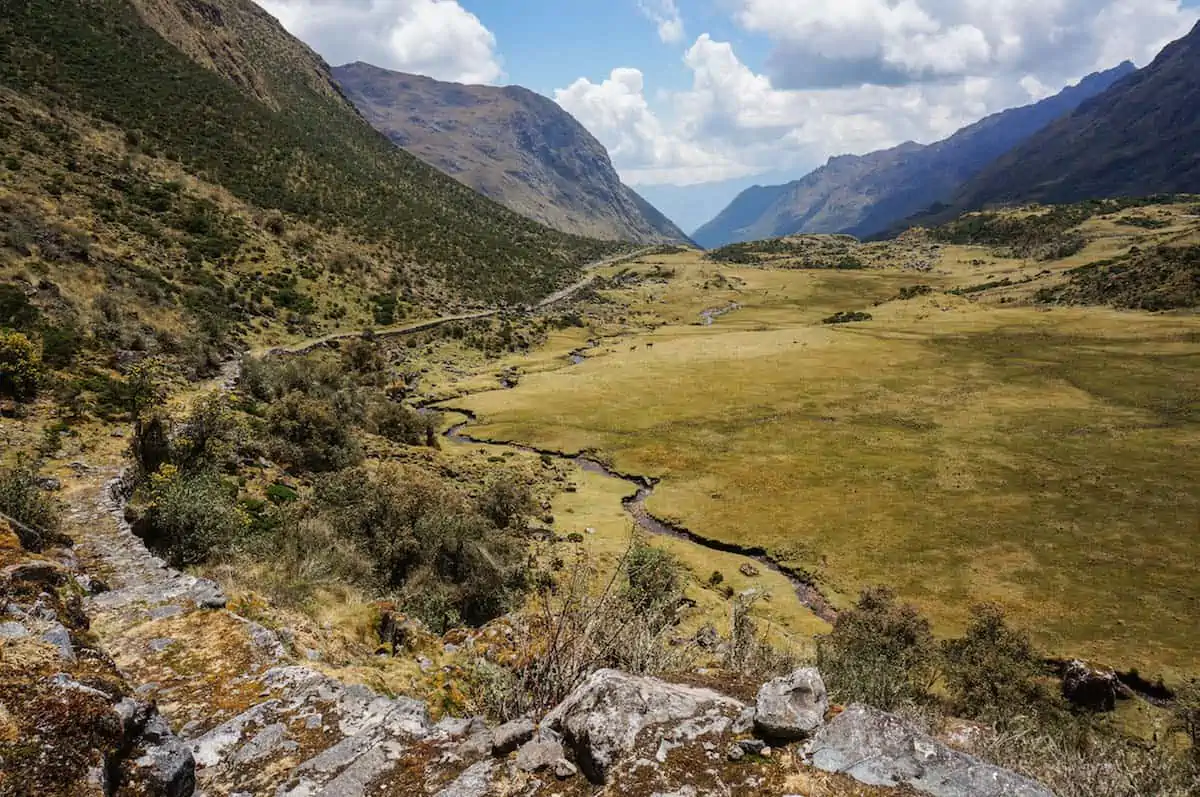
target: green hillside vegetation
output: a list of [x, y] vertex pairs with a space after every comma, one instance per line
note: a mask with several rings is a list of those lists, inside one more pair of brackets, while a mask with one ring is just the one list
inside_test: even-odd
[[375, 323], [374, 306], [387, 303], [395, 320], [465, 303], [525, 302], [546, 294], [575, 276], [579, 265], [619, 247], [550, 231], [505, 210], [393, 147], [365, 123], [330, 83], [325, 65], [253, 4], [236, 0], [194, 6], [148, 1], [140, 10], [125, 0], [90, 0], [74, 4], [34, 0], [13, 5], [0, 24], [0, 274], [28, 300], [16, 318], [1, 322], [37, 337], [52, 365], [66, 365], [80, 353], [164, 354], [190, 375], [208, 373], [227, 352], [248, 342], [304, 336], [326, 328], [361, 328]]

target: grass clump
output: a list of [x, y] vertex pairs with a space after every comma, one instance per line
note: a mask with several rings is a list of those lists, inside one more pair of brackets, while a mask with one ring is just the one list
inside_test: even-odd
[[873, 317], [870, 313], [859, 311], [840, 311], [823, 319], [822, 323], [828, 325], [834, 325], [870, 321]]

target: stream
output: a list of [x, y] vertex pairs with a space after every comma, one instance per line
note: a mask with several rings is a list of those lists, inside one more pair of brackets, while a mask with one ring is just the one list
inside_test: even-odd
[[443, 411], [465, 415], [469, 420], [450, 427], [444, 434], [445, 439], [457, 445], [479, 445], [496, 446], [555, 459], [573, 464], [584, 471], [623, 482], [631, 491], [622, 501], [623, 507], [637, 527], [651, 534], [681, 539], [714, 551], [738, 555], [753, 560], [763, 567], [786, 578], [791, 585], [801, 603], [824, 621], [831, 623], [836, 619], [836, 611], [817, 587], [799, 573], [773, 560], [764, 548], [744, 546], [708, 538], [654, 516], [645, 505], [659, 481], [646, 477], [620, 473], [599, 461], [582, 455], [570, 456], [562, 453], [509, 442], [497, 442], [471, 436], [464, 431], [476, 417], [471, 411], [460, 408], [442, 407]]

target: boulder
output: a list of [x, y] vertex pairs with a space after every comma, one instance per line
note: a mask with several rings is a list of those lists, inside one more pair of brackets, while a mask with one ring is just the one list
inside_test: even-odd
[[538, 772], [553, 768], [558, 762], [564, 758], [564, 749], [560, 741], [550, 734], [541, 734], [519, 747], [517, 753], [515, 763], [519, 770], [530, 773]]
[[671, 684], [653, 678], [634, 676], [606, 669], [595, 672], [543, 720], [543, 727], [560, 731], [583, 773], [594, 783], [604, 784], [612, 767], [626, 756], [638, 751], [645, 757], [654, 757], [662, 762], [670, 750], [705, 736], [717, 736], [727, 733], [744, 707], [739, 701], [707, 689]]
[[774, 739], [793, 740], [806, 738], [820, 727], [829, 708], [829, 704], [825, 686], [819, 672], [814, 668], [803, 668], [783, 677], [772, 680], [761, 687], [757, 696], [754, 722], [757, 730], [761, 735]]
[[1066, 665], [1062, 682], [1062, 695], [1075, 706], [1098, 712], [1114, 711], [1120, 687], [1118, 679], [1114, 672], [1094, 667], [1081, 660], [1073, 660]]
[[867, 785], [890, 787], [905, 785], [920, 793], [941, 797], [1054, 797], [1051, 792], [1036, 782], [952, 749], [933, 738], [920, 732], [898, 717], [861, 704], [853, 704], [822, 728], [808, 745], [812, 766], [824, 771], [845, 774]]
[[495, 729], [492, 736], [492, 751], [494, 755], [499, 756], [507, 755], [533, 738], [536, 728], [532, 720], [527, 718], [521, 718], [504, 724]]

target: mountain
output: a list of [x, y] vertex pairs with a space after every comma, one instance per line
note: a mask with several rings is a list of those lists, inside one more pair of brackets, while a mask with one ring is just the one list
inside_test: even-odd
[[1088, 198], [1200, 192], [1200, 23], [1187, 36], [1167, 46], [1151, 64], [1075, 109], [987, 167], [964, 186], [952, 200], [950, 214], [987, 205], [1032, 201], [1060, 203]]
[[734, 242], [802, 233], [847, 233], [862, 237], [871, 236], [951, 195], [966, 181], [997, 158], [1066, 113], [1136, 70], [1128, 61], [1108, 71], [1094, 74], [1056, 95], [1033, 104], [997, 113], [965, 128], [944, 140], [927, 146], [910, 142], [862, 156], [847, 155], [831, 158], [827, 164], [799, 180], [781, 186], [757, 186], [742, 193], [722, 213], [694, 233], [695, 241], [708, 249]]
[[682, 231], [620, 181], [605, 149], [584, 127], [554, 102], [525, 88], [463, 85], [381, 69], [361, 62], [335, 68], [332, 75], [367, 120], [399, 146], [492, 199], [525, 216], [562, 231], [591, 237], [653, 243], [687, 241]]
[[0, 23], [0, 283], [26, 296], [56, 340], [67, 332], [80, 347], [182, 357], [185, 349], [210, 364], [217, 351], [242, 341], [373, 324], [378, 305], [416, 315], [447, 307], [525, 301], [547, 294], [576, 277], [580, 266], [620, 246], [563, 234], [507, 210], [396, 147], [367, 123], [336, 86], [325, 63], [250, 0], [23, 0], [6, 4]]

